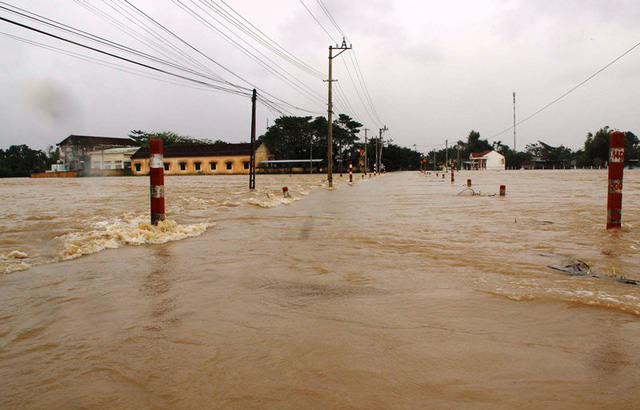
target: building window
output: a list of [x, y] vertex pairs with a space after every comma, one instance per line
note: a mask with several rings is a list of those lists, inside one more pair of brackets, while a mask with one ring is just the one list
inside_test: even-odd
[[165, 163], [167, 162], [163, 163], [165, 171], [169, 171], [170, 169], [170, 163]]
[[139, 163], [135, 163], [135, 168], [136, 172], [140, 172], [141, 170], [141, 164]]
[[96, 169], [100, 169], [101, 167], [101, 161], [94, 161], [92, 164], [92, 168]]
[[232, 170], [233, 168], [233, 162], [226, 162], [226, 169], [228, 170]]
[[121, 161], [116, 161], [114, 162], [115, 166], [115, 169], [123, 169], [123, 162]]
[[180, 162], [179, 165], [180, 165], [180, 169], [181, 171], [185, 171], [186, 169], [186, 162]]
[[209, 163], [210, 167], [210, 170], [216, 170], [217, 164], [216, 162], [211, 162]]
[[199, 162], [194, 162], [194, 166], [196, 171], [200, 171], [201, 169], [201, 163]]
[[250, 163], [249, 161], [244, 161], [243, 164], [243, 166], [245, 170], [249, 169]]
[[111, 161], [104, 161], [103, 166], [102, 170], [103, 169], [107, 170], [110, 169], [111, 169]]

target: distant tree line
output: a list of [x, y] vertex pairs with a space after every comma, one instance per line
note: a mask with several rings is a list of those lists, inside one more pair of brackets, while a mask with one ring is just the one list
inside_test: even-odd
[[[515, 151], [498, 141], [490, 143], [487, 139], [482, 139], [479, 132], [471, 130], [465, 142], [461, 140], [449, 147], [449, 159], [458, 159], [458, 152], [461, 161], [468, 160], [471, 153], [478, 153], [489, 150], [495, 150], [505, 156], [506, 167], [518, 169], [527, 166], [537, 166], [547, 168], [557, 168], [601, 166], [608, 162], [609, 150], [609, 135], [616, 130], [606, 126], [594, 133], [587, 133], [583, 148], [576, 151], [562, 145], [555, 147], [542, 141], [526, 145], [524, 151]], [[637, 162], [640, 157], [640, 142], [637, 136], [631, 132], [625, 132], [625, 163]], [[437, 166], [444, 164], [445, 158], [445, 148], [430, 152], [429, 164], [433, 167], [433, 154], [435, 151]]]
[[34, 150], [23, 144], [21, 145], [11, 145], [7, 150], [0, 149], [0, 178], [9, 177], [28, 177], [32, 173], [43, 172], [50, 168], [51, 164], [55, 163], [58, 159], [57, 155], [53, 155], [49, 157], [42, 151], [38, 150]]
[[[541, 141], [527, 145], [523, 151], [515, 151], [498, 141], [490, 143], [487, 139], [482, 139], [479, 132], [472, 130], [465, 141], [460, 140], [449, 148], [449, 159], [456, 159], [467, 160], [471, 154], [494, 149], [504, 155], [507, 168], [517, 168], [534, 164], [548, 168], [603, 166], [609, 160], [609, 138], [614, 129], [606, 126], [593, 133], [588, 133], [582, 149], [575, 151], [562, 145], [555, 147]], [[257, 141], [265, 143], [277, 159], [326, 159], [328, 122], [325, 117], [306, 117], [284, 116], [277, 119]], [[366, 147], [360, 136], [362, 125], [347, 115], [341, 113], [333, 124], [333, 142], [334, 162], [346, 164], [351, 160], [357, 165], [363, 151], [367, 152], [368, 162], [372, 168], [376, 157], [376, 135], [370, 138]], [[10, 146], [7, 150], [0, 149], [0, 177], [24, 177], [37, 172], [43, 172], [60, 159], [56, 150], [49, 157], [45, 152], [32, 149], [23, 144]], [[418, 151], [385, 142], [382, 151], [382, 162], [389, 171], [418, 169], [422, 156]], [[152, 132], [133, 130], [128, 136], [146, 147], [152, 138], [162, 139], [166, 145], [221, 144], [228, 143], [220, 140], [198, 139], [168, 131]], [[625, 132], [625, 164], [638, 163], [640, 156], [640, 140], [633, 132]], [[445, 148], [429, 152], [427, 166], [432, 168], [434, 152], [438, 167], [444, 163]]]
[[[328, 120], [323, 116], [313, 117], [282, 116], [276, 119], [263, 135], [258, 138], [258, 142], [264, 142], [277, 159], [327, 159], [327, 146]], [[343, 163], [345, 168], [350, 160], [356, 167], [363, 153], [367, 152], [368, 162], [371, 168], [375, 162], [376, 150], [375, 136], [369, 139], [366, 149], [361, 133], [362, 124], [354, 120], [346, 114], [339, 114], [337, 119], [333, 121], [332, 134], [334, 160], [338, 166]], [[398, 146], [386, 141], [382, 150], [383, 154], [382, 161], [386, 170], [406, 170], [417, 169], [420, 158], [420, 153], [414, 150]]]

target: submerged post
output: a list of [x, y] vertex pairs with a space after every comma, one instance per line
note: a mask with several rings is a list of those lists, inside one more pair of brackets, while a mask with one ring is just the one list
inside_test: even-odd
[[349, 182], [352, 183], [353, 181], [353, 167], [352, 160], [349, 160]]
[[499, 190], [499, 195], [501, 196], [505, 196], [506, 194], [506, 186], [504, 185], [500, 185]]
[[624, 133], [620, 132], [615, 132], [610, 135], [610, 153], [609, 157], [607, 212], [607, 220], [606, 229], [619, 229], [621, 225], [622, 197], [624, 159]]
[[165, 220], [164, 184], [163, 144], [161, 139], [150, 139], [150, 155], [149, 159], [150, 175], [150, 188], [151, 198], [150, 203], [151, 225], [157, 225], [159, 221]]

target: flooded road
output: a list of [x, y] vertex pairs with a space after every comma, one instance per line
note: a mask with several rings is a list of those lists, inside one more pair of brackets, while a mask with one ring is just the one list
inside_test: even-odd
[[[625, 173], [623, 230], [605, 231], [606, 171], [459, 172], [454, 183], [421, 173], [395, 173], [327, 190], [319, 176], [257, 176], [258, 193], [246, 193], [246, 177], [186, 177], [166, 178], [168, 216], [177, 223], [157, 233], [144, 226], [148, 187], [147, 178], [82, 179], [69, 181], [2, 180], [2, 254], [21, 251], [27, 258], [4, 258], [6, 273], [0, 277], [0, 407], [38, 408], [114, 407], [131, 408], [417, 408], [434, 407], [535, 408], [636, 407], [640, 392], [640, 287], [618, 282], [619, 277], [640, 280], [640, 172]], [[548, 266], [564, 267], [576, 261], [588, 262], [592, 276], [571, 276]], [[287, 185], [295, 199], [284, 202], [279, 190]], [[467, 177], [472, 179], [475, 196], [463, 194]], [[507, 185], [507, 197], [493, 196], [502, 184]]]

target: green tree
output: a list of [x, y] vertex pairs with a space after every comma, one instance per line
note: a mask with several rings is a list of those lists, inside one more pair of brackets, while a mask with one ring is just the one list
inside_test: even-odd
[[304, 159], [309, 158], [311, 146], [315, 141], [316, 134], [311, 124], [312, 116], [303, 117], [289, 116], [283, 116], [276, 119], [273, 125], [268, 128], [265, 134], [258, 138], [259, 142], [265, 143], [274, 156], [279, 159]]
[[575, 158], [574, 152], [570, 149], [561, 145], [558, 147], [554, 147], [539, 140], [538, 143], [532, 144], [528, 144], [525, 149], [526, 152], [545, 161], [545, 165], [563, 168], [570, 166]]
[[23, 144], [24, 145], [12, 145], [6, 150], [0, 149], [0, 177], [24, 177], [28, 176], [32, 173], [43, 172], [48, 168], [51, 162], [44, 152], [38, 150], [34, 150]]

